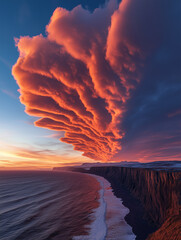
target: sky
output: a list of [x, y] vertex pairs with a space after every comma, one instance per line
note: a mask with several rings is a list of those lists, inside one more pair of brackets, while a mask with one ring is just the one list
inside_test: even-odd
[[123, 0], [119, 2], [115, 0], [103, 1], [31, 0], [1, 0], [0, 7], [0, 27], [1, 31], [0, 44], [0, 169], [49, 169], [53, 167], [99, 161], [105, 162], [122, 161], [137, 161], [144, 162], [166, 160], [181, 160], [181, 42], [181, 2], [177, 0], [173, 1], [155, 0]]

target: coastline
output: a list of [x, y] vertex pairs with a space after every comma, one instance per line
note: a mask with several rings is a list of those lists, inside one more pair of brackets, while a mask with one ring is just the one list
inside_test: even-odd
[[[105, 220], [106, 204], [106, 203], [104, 200], [104, 190], [105, 192], [104, 186], [103, 186], [101, 181], [98, 180], [99, 176], [98, 176], [91, 174], [86, 174], [95, 179], [100, 188], [98, 191], [99, 198], [96, 197], [96, 201], [98, 201], [99, 205], [97, 208], [94, 208], [92, 214], [90, 215], [91, 221], [86, 227], [89, 229], [88, 234], [89, 235], [81, 235], [75, 236], [74, 235], [73, 240], [105, 240], [105, 239], [107, 232], [107, 228]], [[101, 228], [101, 232], [100, 230]]]
[[[123, 240], [121, 239], [128, 240], [137, 240], [136, 236], [133, 232], [132, 226], [125, 220], [126, 216], [130, 213], [130, 209], [126, 206], [123, 203], [123, 202], [122, 198], [116, 196], [110, 182], [104, 177], [93, 174], [88, 174], [90, 175], [96, 179], [100, 185], [101, 189], [100, 190], [100, 197], [103, 199], [99, 201], [101, 205], [101, 202], [104, 203], [105, 211], [104, 220], [106, 225], [107, 231], [105, 238], [99, 238], [102, 239], [117, 239]], [[96, 239], [98, 238], [93, 238]]]
[[114, 166], [96, 166], [87, 168], [77, 167], [66, 169], [72, 171], [90, 174], [92, 174], [103, 177], [111, 183], [111, 186], [116, 197], [122, 199], [123, 203], [130, 211], [125, 218], [126, 222], [132, 227], [133, 233], [137, 236], [135, 240], [144, 240], [148, 239], [157, 240], [168, 240], [172, 239], [177, 240], [181, 230], [180, 203], [180, 188], [181, 184], [180, 180], [181, 175], [180, 168], [174, 170], [171, 168], [166, 169], [167, 164], [164, 169], [160, 169], [160, 163], [159, 166], [148, 168], [141, 168]]
[[136, 240], [136, 235], [133, 233], [132, 228], [127, 222], [124, 217], [131, 211], [126, 207], [124, 206], [121, 198], [116, 197], [109, 181], [104, 177], [93, 174], [85, 173], [92, 177], [96, 180], [100, 187], [99, 192], [99, 200], [98, 198], [99, 206], [93, 210], [91, 217], [92, 221], [87, 227], [90, 229], [88, 235], [84, 235], [74, 236], [72, 240], [108, 240], [112, 239], [117, 240]]
[[102, 177], [110, 183], [110, 187], [111, 187], [114, 194], [118, 199], [121, 199], [123, 205], [129, 210], [128, 214], [124, 218], [126, 222], [132, 229], [132, 231], [136, 236], [135, 240], [146, 240], [149, 235], [155, 232], [155, 231], [159, 228], [152, 223], [151, 223], [146, 219], [145, 218], [146, 212], [140, 200], [139, 200], [135, 197], [133, 195], [125, 186], [118, 181], [114, 181], [116, 180], [110, 176], [108, 176], [100, 174], [96, 174], [96, 172], [86, 171], [80, 168], [78, 172], [83, 172], [81, 173], [89, 174], [96, 177]]
[[122, 201], [123, 205], [129, 209], [129, 213], [125, 216], [125, 220], [132, 228], [133, 233], [136, 235], [136, 239], [134, 240], [145, 240], [148, 236], [150, 234], [156, 231], [157, 227], [152, 224], [150, 224], [145, 218], [144, 220], [145, 211], [140, 201], [133, 196], [123, 185], [117, 184], [113, 181], [110, 180], [112, 179], [108, 179], [108, 180], [111, 184], [114, 194], [117, 198], [121, 198], [123, 202]]
[[[147, 239], [160, 240], [170, 240], [176, 230], [174, 226], [178, 226], [177, 231], [179, 235], [180, 231], [181, 223], [179, 216], [180, 216], [180, 188], [181, 184], [180, 180], [181, 175], [180, 171], [148, 169], [140, 168], [118, 167], [93, 167], [89, 170], [81, 169], [81, 171], [95, 174], [104, 177], [110, 182], [116, 196], [122, 199], [125, 206], [129, 208], [130, 212], [125, 218], [128, 224], [132, 226], [134, 234], [137, 236], [136, 240], [143, 240]], [[155, 234], [160, 236], [155, 238]], [[170, 220], [164, 225], [169, 218]], [[174, 240], [178, 240], [177, 236]], [[171, 225], [168, 223], [173, 222]]]

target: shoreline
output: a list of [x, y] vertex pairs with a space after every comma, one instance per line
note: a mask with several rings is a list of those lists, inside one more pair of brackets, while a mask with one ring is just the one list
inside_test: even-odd
[[103, 174], [96, 174], [96, 172], [86, 171], [82, 169], [80, 171], [80, 168], [78, 172], [80, 172], [86, 174], [94, 175], [95, 176], [102, 177], [109, 182], [112, 189], [113, 193], [117, 198], [121, 199], [122, 203], [125, 207], [129, 209], [129, 213], [124, 218], [126, 222], [129, 226], [131, 226], [133, 232], [136, 236], [135, 240], [146, 240], [149, 235], [155, 232], [158, 228], [158, 226], [154, 226], [156, 225], [150, 223], [146, 218], [145, 220], [146, 211], [140, 201], [135, 197], [131, 193], [131, 192], [118, 181], [114, 181], [116, 180], [110, 176], [107, 177]]
[[101, 177], [103, 178], [110, 183], [110, 186], [115, 197], [121, 200], [123, 205], [129, 210], [128, 214], [123, 218], [126, 222], [132, 229], [133, 234], [136, 236], [135, 240], [146, 240], [149, 235], [155, 232], [158, 228], [158, 227], [152, 224], [146, 219], [145, 218], [146, 212], [143, 206], [139, 200], [131, 194], [131, 192], [118, 181], [117, 183], [111, 176], [107, 177], [101, 174], [100, 175], [93, 172], [86, 171], [82, 169], [80, 170], [74, 172], [78, 172], [90, 175], [97, 177]]
[[145, 211], [140, 201], [133, 196], [124, 186], [119, 183], [116, 184], [113, 180], [103, 177], [110, 182], [114, 195], [118, 198], [122, 200], [122, 204], [127, 208], [129, 209], [129, 213], [125, 216], [125, 220], [127, 224], [131, 226], [133, 232], [136, 236], [136, 240], [146, 240], [149, 234], [154, 233], [157, 229], [157, 227], [150, 223], [145, 219], [144, 214], [145, 216]]
[[88, 169], [82, 168], [72, 168], [71, 171], [93, 174], [99, 176], [103, 177], [109, 181], [116, 197], [122, 199], [124, 206], [128, 208], [130, 212], [125, 218], [126, 221], [132, 228], [137, 240], [155, 239], [166, 240], [174, 239], [177, 240], [180, 233], [180, 182], [181, 172], [176, 170], [175, 171], [168, 169], [162, 170], [142, 168], [126, 167], [99, 166], [97, 167], [92, 167]]
[[132, 226], [125, 220], [125, 218], [129, 213], [130, 211], [128, 207], [127, 207], [123, 204], [123, 200], [119, 197], [119, 198], [115, 195], [114, 190], [111, 185], [110, 181], [109, 181], [104, 177], [93, 174], [88, 174], [95, 178], [100, 185], [101, 189], [100, 190], [102, 200], [98, 199], [101, 204], [101, 200], [106, 205], [104, 219], [106, 226], [107, 229], [105, 237], [101, 239], [120, 239], [118, 238], [123, 239], [136, 240], [136, 236], [133, 232]]

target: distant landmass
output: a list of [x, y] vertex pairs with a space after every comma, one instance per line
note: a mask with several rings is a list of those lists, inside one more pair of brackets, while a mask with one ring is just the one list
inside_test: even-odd
[[91, 168], [92, 167], [104, 167], [108, 166], [123, 167], [142, 168], [149, 168], [157, 170], [167, 170], [180, 171], [181, 169], [181, 161], [162, 161], [150, 162], [146, 163], [134, 162], [122, 161], [122, 162], [104, 163], [99, 162], [93, 163], [83, 163], [82, 165], [65, 167], [56, 167], [52, 169], [55, 170], [71, 170], [79, 168], [87, 169], [87, 170]]

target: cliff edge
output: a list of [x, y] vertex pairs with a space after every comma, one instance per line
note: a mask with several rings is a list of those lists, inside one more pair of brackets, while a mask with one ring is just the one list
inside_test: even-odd
[[79, 167], [70, 170], [99, 175], [107, 179], [111, 184], [116, 196], [122, 198], [124, 205], [130, 209], [130, 213], [126, 216], [126, 220], [132, 227], [134, 232], [137, 236], [136, 240], [181, 240], [181, 173], [180, 169], [175, 170], [172, 168], [163, 170], [159, 163], [159, 168], [154, 168], [151, 164], [149, 168], [137, 167], [102, 166], [98, 166], [87, 168]]
[[144, 209], [144, 218], [158, 229], [155, 233], [152, 234], [146, 239], [151, 240], [179, 240], [181, 233], [181, 216], [180, 212], [181, 206], [181, 171], [170, 171], [150, 169], [137, 168], [121, 167], [92, 167], [87, 172], [95, 174], [100, 175], [108, 179], [109, 181], [116, 182], [117, 185], [125, 187], [133, 196], [139, 199]]

